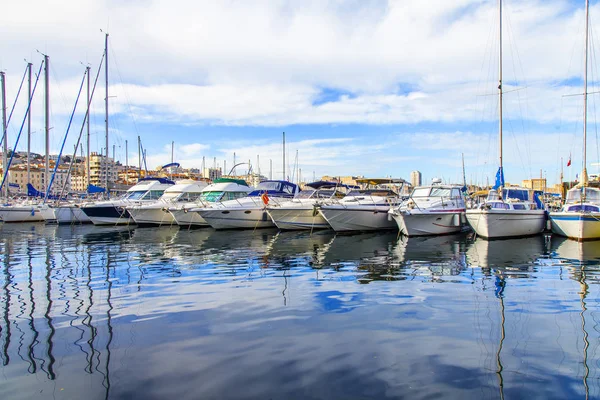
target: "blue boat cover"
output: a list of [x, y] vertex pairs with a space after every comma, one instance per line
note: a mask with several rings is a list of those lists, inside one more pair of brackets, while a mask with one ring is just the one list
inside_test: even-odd
[[107, 190], [104, 188], [100, 187], [90, 184], [89, 184], [87, 188], [87, 193], [93, 194], [94, 193], [103, 193]]

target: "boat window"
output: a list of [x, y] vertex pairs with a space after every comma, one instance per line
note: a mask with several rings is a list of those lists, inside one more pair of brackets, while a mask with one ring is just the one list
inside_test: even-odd
[[508, 209], [511, 207], [507, 204], [502, 202], [491, 202], [493, 203], [489, 203], [492, 209]]
[[451, 190], [447, 188], [443, 188], [433, 187], [431, 190], [430, 198], [431, 197], [450, 197], [451, 191]]
[[581, 199], [581, 193], [580, 189], [576, 188], [574, 189], [572, 189], [567, 192], [567, 202], [571, 202], [580, 201]]
[[281, 182], [265, 181], [264, 182], [260, 182], [256, 188], [256, 190], [267, 190], [282, 191], [281, 187], [282, 183]]
[[488, 201], [495, 200], [499, 200], [499, 196], [496, 190], [490, 190], [488, 194], [487, 199]]
[[525, 205], [526, 204], [513, 204], [513, 209], [518, 210], [525, 210], [527, 209]]
[[144, 200], [156, 200], [160, 198], [163, 195], [164, 191], [165, 190], [150, 190], [152, 191], [148, 191], [146, 195], [144, 196], [143, 197]]
[[578, 204], [576, 205], [570, 206], [568, 209], [569, 212], [599, 212], [600, 208], [597, 206], [590, 205], [584, 204]]
[[453, 198], [457, 198], [461, 197], [461, 193], [459, 189], [452, 189], [452, 196]]
[[138, 200], [142, 198], [147, 191], [143, 190], [145, 191], [135, 191], [129, 192], [125, 198], [129, 200]]
[[411, 196], [412, 197], [427, 197], [429, 196], [430, 188], [426, 187], [421, 187], [423, 188], [415, 188], [412, 193]]
[[183, 193], [181, 192], [164, 192], [161, 198], [163, 200], [174, 200], [182, 196]]
[[221, 191], [209, 191], [207, 192], [203, 192], [201, 196], [200, 197], [201, 200], [209, 202], [214, 202], [218, 201], [223, 194], [223, 192]]
[[317, 193], [317, 191], [315, 190], [306, 189], [306, 190], [301, 191], [297, 196], [296, 198], [301, 199], [307, 199], [313, 197], [313, 195]]
[[519, 200], [528, 201], [529, 199], [529, 193], [527, 190], [519, 189], [504, 189], [503, 192], [504, 199], [515, 199]]
[[591, 202], [595, 202], [600, 201], [600, 192], [598, 189], [594, 188], [585, 188], [585, 192], [586, 200]]

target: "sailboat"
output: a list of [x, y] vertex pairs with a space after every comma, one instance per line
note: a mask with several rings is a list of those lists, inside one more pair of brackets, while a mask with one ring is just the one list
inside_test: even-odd
[[503, 96], [502, 83], [502, 0], [499, 0], [499, 81], [498, 85], [499, 107], [499, 167], [496, 177], [496, 181], [485, 202], [481, 204], [475, 209], [467, 210], [466, 215], [467, 221], [477, 235], [486, 239], [530, 236], [539, 234], [545, 229], [546, 213], [540, 202], [531, 201], [529, 197], [529, 190], [524, 188], [503, 188], [504, 182], [502, 143], [502, 100]]
[[579, 241], [600, 239], [600, 189], [596, 188], [588, 187], [588, 178], [586, 166], [587, 134], [587, 86], [589, 23], [589, 0], [586, 0], [586, 19], [584, 85], [584, 110], [583, 133], [583, 167], [581, 183], [567, 192], [566, 201], [561, 210], [557, 212], [551, 212], [549, 216], [551, 223], [552, 232]]

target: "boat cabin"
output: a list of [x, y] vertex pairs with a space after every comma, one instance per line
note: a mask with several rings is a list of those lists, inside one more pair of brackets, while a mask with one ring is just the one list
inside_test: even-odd
[[260, 196], [265, 193], [269, 196], [289, 198], [293, 198], [299, 192], [299, 188], [297, 185], [287, 181], [269, 180], [260, 182], [254, 190], [247, 195], [250, 196]]

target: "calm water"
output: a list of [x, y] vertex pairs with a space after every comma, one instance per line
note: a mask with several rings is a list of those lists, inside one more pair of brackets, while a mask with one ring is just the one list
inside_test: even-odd
[[100, 399], [104, 398], [263, 399], [456, 398], [490, 399], [505, 398], [600, 398], [600, 312], [599, 308], [600, 242], [582, 244], [553, 237], [488, 242], [461, 235], [405, 240], [392, 233], [335, 236], [332, 232], [306, 233], [279, 233], [273, 230], [216, 232], [209, 229], [191, 231], [172, 229], [69, 227], [19, 224], [0, 226], [1, 269], [0, 318], [0, 399]]

